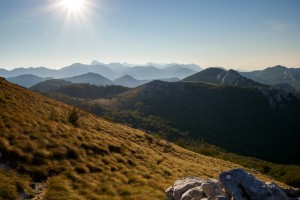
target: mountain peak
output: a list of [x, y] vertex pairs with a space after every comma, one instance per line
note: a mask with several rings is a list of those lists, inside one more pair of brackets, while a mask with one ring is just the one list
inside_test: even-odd
[[112, 81], [101, 75], [96, 73], [90, 72], [88, 72], [88, 73], [72, 77], [62, 79], [68, 81], [75, 83], [88, 83], [96, 85], [108, 85], [112, 84]]
[[91, 67], [93, 65], [103, 65], [105, 63], [102, 63], [96, 60], [94, 60], [90, 63]]

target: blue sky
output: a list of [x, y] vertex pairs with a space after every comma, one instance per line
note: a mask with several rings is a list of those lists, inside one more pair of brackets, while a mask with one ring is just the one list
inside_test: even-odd
[[60, 3], [64, 0], [0, 0], [0, 68], [11, 69], [17, 67], [34, 67], [43, 66], [51, 68], [58, 68], [69, 65], [75, 62], [88, 63], [95, 59], [105, 63], [112, 62], [124, 62], [140, 64], [149, 62], [166, 63], [195, 63], [202, 67], [219, 66], [236, 69], [260, 69], [279, 64], [291, 67], [300, 67], [300, 0], [294, 0], [84, 0], [82, 8], [78, 11], [71, 11]]

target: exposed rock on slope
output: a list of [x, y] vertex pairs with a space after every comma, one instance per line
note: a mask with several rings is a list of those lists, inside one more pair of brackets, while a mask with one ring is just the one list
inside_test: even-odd
[[287, 189], [280, 187], [274, 183], [265, 183], [255, 178], [254, 176], [240, 168], [238, 168], [225, 172], [221, 173], [219, 176], [220, 181], [213, 179], [204, 180], [197, 177], [189, 177], [181, 179], [176, 181], [173, 186], [169, 187], [166, 191], [166, 193], [168, 200], [198, 200], [202, 199], [221, 200], [226, 200], [230, 199], [237, 200], [249, 200], [247, 199], [256, 200], [291, 200], [300, 198], [300, 189]]

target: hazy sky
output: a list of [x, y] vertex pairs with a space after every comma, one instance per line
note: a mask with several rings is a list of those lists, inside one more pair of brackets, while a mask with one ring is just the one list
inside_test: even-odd
[[279, 64], [291, 67], [300, 67], [300, 0], [83, 0], [83, 5], [75, 10], [65, 5], [63, 0], [0, 0], [0, 68], [31, 67], [43, 66], [51, 68], [58, 68], [69, 65], [75, 62], [88, 63], [95, 59], [105, 63], [112, 62], [145, 63], [149, 62], [166, 63], [172, 62], [183, 63], [195, 63], [202, 67], [219, 66], [236, 69], [259, 69]]

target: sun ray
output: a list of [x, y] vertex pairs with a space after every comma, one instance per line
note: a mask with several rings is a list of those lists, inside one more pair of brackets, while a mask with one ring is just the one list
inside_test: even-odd
[[84, 3], [84, 0], [62, 0], [62, 5], [67, 9], [70, 11], [75, 12], [79, 12], [83, 9], [85, 1]]

